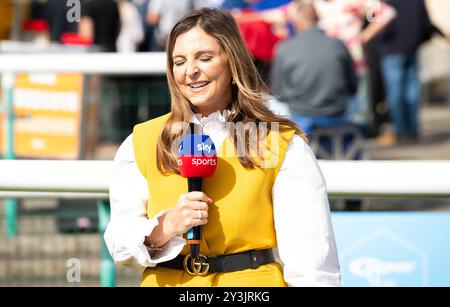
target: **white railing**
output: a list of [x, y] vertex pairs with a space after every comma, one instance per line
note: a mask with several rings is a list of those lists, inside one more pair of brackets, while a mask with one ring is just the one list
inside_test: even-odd
[[[450, 198], [450, 161], [323, 161], [319, 163], [327, 183], [328, 192], [331, 197], [378, 197], [389, 198], [393, 197], [416, 198]], [[0, 198], [6, 198], [10, 197], [21, 198], [25, 197], [40, 198], [56, 197], [63, 198], [82, 198], [103, 199], [108, 197], [108, 187], [112, 172], [112, 161], [59, 161], [37, 160], [0, 160]]]
[[[329, 195], [335, 197], [409, 197], [413, 198], [428, 197], [450, 197], [450, 161], [319, 161], [327, 183]], [[0, 160], [0, 198], [17, 197], [104, 198], [108, 198], [108, 185], [111, 174], [111, 161], [62, 161], [26, 160]], [[6, 52], [0, 55], [0, 72], [3, 76], [4, 88], [12, 87], [13, 74], [21, 72], [35, 73], [56, 72], [77, 72], [87, 74], [146, 74], [165, 75], [166, 56], [164, 52], [138, 53], [121, 54], [117, 53], [42, 53], [14, 54]]]
[[73, 161], [51, 160], [0, 160], [0, 198], [12, 197], [13, 198], [49, 198], [53, 197], [64, 198], [80, 198], [103, 199], [108, 197], [108, 184], [111, 177], [112, 161]]
[[347, 197], [355, 196], [374, 197], [383, 197], [390, 198], [394, 197], [415, 198], [450, 198], [450, 161], [319, 161], [322, 170], [326, 180], [328, 189], [330, 196]]
[[64, 73], [75, 72], [87, 74], [132, 74], [165, 75], [166, 69], [166, 56], [165, 52], [148, 52], [146, 53], [64, 53], [10, 54], [6, 53], [0, 55], [0, 73], [20, 73], [24, 72], [29, 73], [56, 73], [60, 72]]

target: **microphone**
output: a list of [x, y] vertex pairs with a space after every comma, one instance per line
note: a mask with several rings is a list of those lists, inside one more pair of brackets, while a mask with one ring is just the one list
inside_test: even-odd
[[[180, 173], [183, 177], [188, 179], [188, 192], [197, 191], [203, 192], [203, 178], [212, 177], [216, 169], [217, 163], [217, 159], [215, 146], [211, 139], [208, 135], [198, 134], [186, 134], [183, 138], [179, 148], [178, 156], [178, 160], [177, 160]], [[187, 233], [187, 241], [190, 246], [191, 254], [194, 259], [198, 259], [202, 239], [201, 226], [193, 226]]]

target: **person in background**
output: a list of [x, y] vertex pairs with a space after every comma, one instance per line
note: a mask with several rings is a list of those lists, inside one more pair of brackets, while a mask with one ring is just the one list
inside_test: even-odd
[[[307, 1], [313, 3], [318, 13], [320, 20], [320, 26], [329, 36], [337, 38], [344, 41], [352, 57], [358, 80], [358, 92], [349, 105], [347, 112], [347, 116], [356, 124], [369, 131], [373, 121], [373, 116], [369, 102], [367, 67], [363, 49], [363, 45], [375, 38], [396, 16], [396, 12], [393, 7], [385, 3], [378, 1], [356, 0], [296, 0], [302, 2]], [[363, 29], [365, 19], [369, 20], [369, 25]]]
[[431, 38], [434, 33], [444, 34], [431, 23], [426, 6], [423, 0], [390, 0], [386, 2], [397, 10], [397, 17], [383, 32], [378, 42], [381, 53], [381, 69], [383, 76], [390, 118], [394, 125], [394, 135], [383, 135], [380, 141], [382, 145], [391, 145], [397, 143], [416, 143], [420, 134], [420, 128], [418, 116], [421, 94], [421, 87], [418, 77], [417, 51], [421, 44]]
[[318, 17], [314, 6], [307, 4], [298, 4], [295, 25], [298, 32], [296, 36], [281, 43], [278, 47], [272, 69], [272, 90], [280, 101], [286, 102], [289, 106], [292, 118], [309, 134], [314, 125], [332, 121], [345, 121], [345, 114], [350, 97], [356, 92], [357, 85], [351, 57], [343, 42], [337, 39], [328, 37], [323, 31], [318, 28]]
[[[378, 37], [364, 45], [364, 52], [367, 65], [367, 73], [369, 88], [369, 92], [368, 96], [369, 102], [373, 116], [373, 120], [372, 125], [368, 133], [370, 137], [379, 137], [382, 135], [390, 121], [388, 113], [388, 109], [385, 97], [385, 93], [382, 75], [381, 73], [380, 64], [381, 56], [377, 41], [380, 38]], [[370, 24], [366, 20], [366, 26]]]
[[[290, 28], [288, 14], [288, 10], [292, 0], [253, 0], [251, 1], [230, 1], [227, 8], [233, 16], [237, 23], [246, 44], [255, 60], [255, 64], [265, 83], [269, 83], [271, 66], [273, 59], [275, 47], [278, 42], [285, 39], [289, 36]], [[234, 3], [234, 7], [230, 6]]]
[[177, 20], [193, 9], [193, 0], [178, 0], [174, 1], [160, 0], [151, 0], [149, 3], [147, 15], [147, 21], [151, 26], [155, 27], [154, 33], [155, 45], [153, 51], [162, 51], [165, 49], [166, 41], [171, 29]]
[[46, 18], [49, 28], [49, 32], [51, 41], [57, 42], [61, 42], [62, 35], [65, 33], [77, 33], [77, 22], [69, 22], [67, 19], [67, 13], [69, 9], [67, 6], [65, 1], [57, 0], [47, 0], [45, 7], [45, 13]]
[[193, 0], [193, 5], [194, 9], [199, 9], [207, 7], [212, 8], [220, 8], [222, 5], [224, 1], [225, 0]]
[[221, 2], [220, 8], [224, 10], [231, 11], [246, 9], [249, 5], [250, 0], [225, 0]]
[[154, 38], [154, 27], [147, 22], [147, 13], [149, 5], [150, 0], [132, 0], [133, 5], [135, 6], [139, 14], [139, 18], [141, 23], [144, 30], [144, 38], [138, 48], [138, 51], [143, 52], [147, 52], [153, 49], [154, 43], [155, 45]]
[[81, 19], [78, 30], [80, 36], [90, 40], [104, 52], [116, 52], [116, 42], [120, 29], [120, 17], [118, 3], [113, 0], [83, 0], [81, 7]]
[[[233, 16], [238, 24], [245, 23], [265, 23], [270, 25], [272, 33], [280, 39], [285, 39], [293, 33], [291, 22], [291, 11], [295, 4], [292, 0], [269, 1], [241, 1], [243, 5], [235, 5], [235, 7], [227, 8]], [[268, 49], [268, 47], [264, 47], [263, 48]]]
[[[141, 286], [340, 286], [340, 270], [324, 178], [313, 154], [304, 139], [304, 133], [293, 121], [273, 114], [266, 106], [262, 94], [262, 81], [232, 16], [222, 10], [205, 8], [193, 12], [178, 21], [170, 33], [167, 48], [167, 75], [171, 99], [171, 112], [165, 115], [138, 125], [120, 147], [115, 157], [110, 188], [111, 218], [104, 235], [105, 241], [114, 260], [119, 263], [138, 265], [144, 269]], [[189, 132], [182, 128], [191, 124], [197, 124], [214, 142], [218, 155], [217, 168], [213, 177], [203, 179], [203, 192], [188, 192], [187, 180], [180, 175], [177, 154], [172, 150], [180, 145], [180, 137]], [[200, 249], [203, 263], [201, 271], [195, 270], [184, 235], [192, 226], [202, 226], [203, 239]], [[273, 249], [277, 247], [284, 268], [274, 260]], [[261, 151], [256, 153], [248, 147], [255, 141]], [[254, 130], [260, 123], [268, 128]], [[267, 139], [274, 140], [268, 149]]]
[[[118, 3], [114, 0], [84, 0], [81, 4], [81, 20], [78, 26], [78, 34], [80, 38], [86, 41], [93, 42], [95, 51], [108, 52], [117, 52], [116, 43], [120, 29], [120, 17]], [[102, 76], [101, 83], [102, 98], [100, 102], [100, 125], [99, 138], [100, 142], [115, 142], [115, 132], [118, 126], [116, 118], [117, 111], [119, 104], [117, 101], [118, 94], [113, 91], [117, 91], [119, 79], [115, 76]]]
[[116, 43], [116, 47], [118, 52], [137, 52], [139, 45], [144, 39], [144, 28], [141, 22], [139, 12], [137, 8], [131, 1], [127, 0], [119, 0], [119, 8], [121, 25], [120, 30]]

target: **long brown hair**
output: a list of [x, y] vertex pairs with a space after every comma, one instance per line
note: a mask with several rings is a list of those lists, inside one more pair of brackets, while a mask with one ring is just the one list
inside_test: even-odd
[[[180, 35], [197, 26], [216, 39], [228, 56], [233, 81], [232, 86], [233, 100], [228, 107], [231, 111], [226, 122], [247, 124], [251, 122], [258, 123], [267, 123], [278, 122], [280, 127], [285, 127], [295, 129], [296, 133], [303, 137], [304, 133], [296, 123], [284, 117], [275, 115], [266, 105], [263, 99], [262, 92], [263, 81], [258, 73], [251, 56], [241, 36], [238, 28], [232, 16], [228, 13], [218, 9], [204, 8], [192, 12], [181, 19], [173, 28], [169, 36], [166, 48], [167, 54], [167, 77], [171, 100], [171, 113], [159, 137], [157, 147], [157, 167], [162, 174], [178, 173], [178, 165], [173, 150], [179, 144], [174, 144], [184, 132], [184, 128], [188, 127], [192, 115], [195, 110], [194, 106], [184, 97], [175, 82], [173, 71], [173, 61], [172, 56], [176, 40]], [[241, 163], [245, 168], [253, 168], [260, 165], [257, 161], [249, 155], [247, 149], [243, 155], [238, 157]], [[233, 132], [229, 131], [236, 147], [238, 141]], [[247, 138], [245, 142], [246, 149], [250, 146]], [[266, 131], [266, 135], [270, 130], [270, 125]]]

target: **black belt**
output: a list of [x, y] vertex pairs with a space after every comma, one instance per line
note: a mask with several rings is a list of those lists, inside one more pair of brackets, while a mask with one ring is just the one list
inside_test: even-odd
[[207, 257], [202, 255], [197, 259], [193, 259], [191, 255], [178, 255], [175, 259], [165, 262], [159, 263], [158, 266], [180, 270], [185, 270], [192, 275], [205, 275], [208, 273], [230, 272], [248, 269], [255, 269], [262, 265], [275, 262], [275, 260], [272, 249], [265, 249], [261, 250], [252, 250], [247, 252], [213, 257]]

